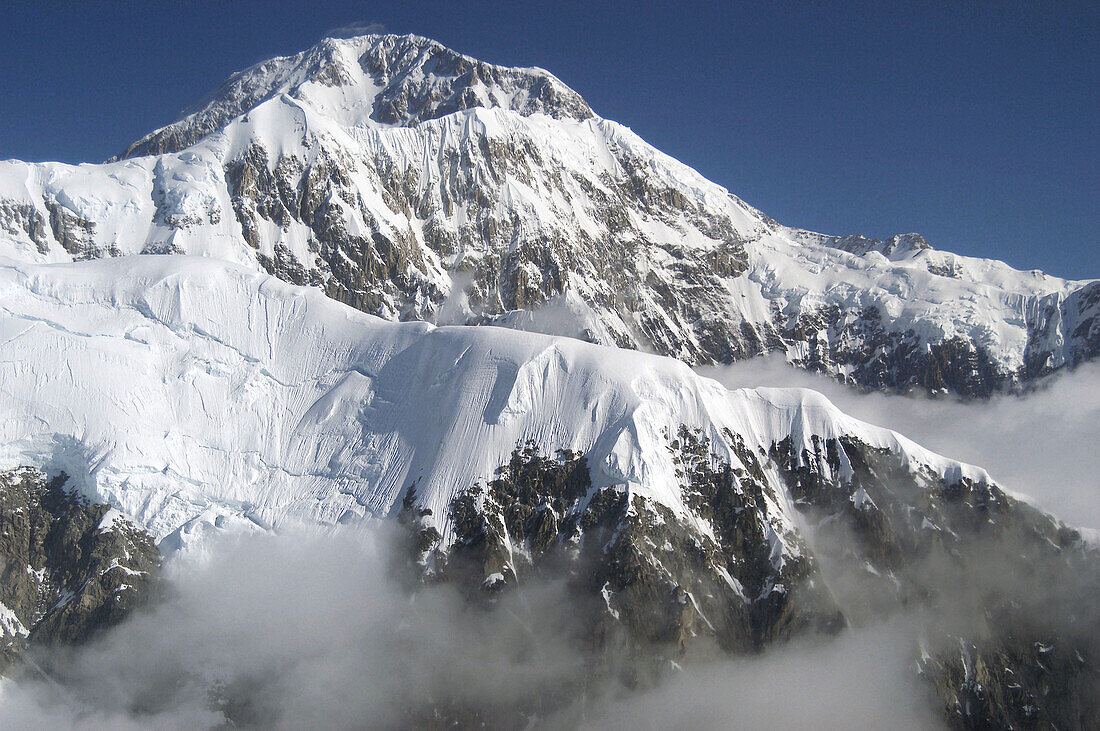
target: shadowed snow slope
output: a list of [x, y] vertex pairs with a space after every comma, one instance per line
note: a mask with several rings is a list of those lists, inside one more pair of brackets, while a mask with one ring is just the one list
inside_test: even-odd
[[[681, 424], [701, 428], [733, 465], [741, 464], [729, 443], [734, 434], [756, 451], [790, 436], [798, 453], [813, 439], [849, 435], [891, 451], [934, 478], [989, 480], [983, 471], [936, 456], [894, 433], [845, 416], [813, 390], [745, 389], [730, 391], [669, 358], [587, 344], [576, 340], [490, 327], [446, 327], [385, 321], [330, 300], [314, 289], [289, 285], [267, 275], [203, 257], [142, 256], [53, 265], [0, 262], [0, 467], [27, 464], [71, 473], [91, 492], [132, 516], [171, 548], [188, 542], [212, 526], [239, 529], [301, 521], [324, 526], [391, 514], [410, 484], [448, 537], [447, 507], [454, 493], [492, 475], [519, 443], [532, 438], [544, 449], [569, 448], [589, 455], [594, 485], [621, 485], [687, 516], [667, 439]], [[795, 520], [781, 489], [776, 514]]]

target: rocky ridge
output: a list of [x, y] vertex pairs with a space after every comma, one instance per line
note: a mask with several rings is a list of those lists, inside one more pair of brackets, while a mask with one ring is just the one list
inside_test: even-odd
[[[685, 426], [668, 438], [667, 448], [677, 456], [679, 486], [692, 512], [680, 517], [660, 503], [615, 487], [594, 488], [585, 456], [564, 450], [549, 458], [532, 442], [518, 447], [496, 477], [455, 496], [447, 515], [455, 525], [453, 543], [444, 542], [410, 486], [398, 518], [410, 531], [409, 551], [425, 582], [454, 582], [490, 611], [499, 596], [523, 595], [530, 582], [568, 580], [576, 643], [591, 657], [585, 674], [573, 687], [533, 689], [526, 710], [448, 709], [442, 712], [494, 724], [522, 726], [533, 707], [545, 705], [544, 694], [568, 697], [598, 692], [611, 673], [631, 687], [652, 683], [680, 663], [707, 657], [713, 644], [726, 653], [757, 654], [799, 637], [857, 631], [868, 623], [908, 612], [920, 628], [910, 649], [912, 666], [939, 699], [943, 719], [956, 728], [1088, 728], [1100, 721], [1098, 645], [1093, 634], [1098, 618], [1091, 598], [1100, 587], [1100, 554], [1079, 533], [995, 487], [959, 475], [938, 476], [848, 435], [818, 440], [799, 452], [788, 438], [755, 455], [730, 431], [722, 439], [734, 445], [739, 468], [715, 452], [704, 434]], [[788, 494], [810, 529], [793, 528], [772, 512], [777, 489]]]

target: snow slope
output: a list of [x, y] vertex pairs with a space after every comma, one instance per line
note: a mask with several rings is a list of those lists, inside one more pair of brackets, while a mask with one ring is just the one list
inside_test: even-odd
[[[304, 521], [316, 525], [356, 522], [392, 513], [411, 483], [447, 537], [447, 506], [455, 492], [492, 475], [518, 444], [533, 438], [544, 450], [567, 448], [588, 453], [595, 485], [622, 485], [687, 517], [666, 436], [683, 424], [703, 429], [736, 466], [724, 428], [744, 439], [748, 447], [765, 449], [789, 435], [799, 451], [817, 437], [848, 435], [899, 454], [934, 479], [990, 481], [983, 471], [936, 456], [895, 433], [846, 417], [815, 391], [752, 389], [729, 391], [673, 359], [549, 336], [492, 327], [446, 327], [385, 321], [329, 300], [317, 291], [209, 258], [143, 255], [50, 266], [2, 260], [0, 273], [0, 468], [24, 465], [66, 470], [88, 491], [136, 519], [168, 547], [185, 544], [213, 526], [238, 530]], [[795, 520], [781, 492], [774, 513]]]

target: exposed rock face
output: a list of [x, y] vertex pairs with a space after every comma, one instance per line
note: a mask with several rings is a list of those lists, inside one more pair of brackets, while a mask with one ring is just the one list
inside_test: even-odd
[[40, 253], [45, 254], [49, 251], [50, 240], [46, 234], [46, 219], [38, 209], [32, 204], [9, 201], [0, 202], [0, 221], [5, 228], [8, 236], [15, 237], [25, 237], [37, 247]]
[[460, 495], [451, 506], [457, 541], [445, 559], [451, 562], [443, 573], [493, 592], [515, 585], [518, 575], [559, 570], [564, 563], [584, 566], [574, 580], [580, 595], [597, 600], [605, 609], [590, 635], [603, 638], [611, 633], [602, 623], [610, 618], [626, 627], [632, 640], [675, 657], [683, 653], [693, 637], [712, 636], [728, 649], [747, 653], [808, 626], [839, 627], [840, 616], [829, 598], [814, 592], [815, 565], [796, 536], [786, 535], [799, 551], [793, 557], [776, 550], [777, 530], [787, 530], [770, 516], [759, 491], [772, 489], [757, 468], [755, 477], [724, 462], [713, 468], [707, 440], [685, 429], [671, 446], [684, 468], [684, 496], [695, 508], [698, 525], [687, 524], [666, 507], [619, 488], [592, 489], [584, 456], [563, 451], [556, 460], [542, 457], [532, 443], [517, 451], [496, 480]]
[[917, 668], [931, 681], [943, 701], [945, 718], [958, 728], [1091, 728], [1100, 723], [1100, 646], [1095, 631], [1100, 621], [1094, 598], [1100, 594], [1100, 554], [1075, 531], [991, 485], [981, 485], [965, 478], [950, 480], [913, 472], [897, 456], [844, 437], [823, 442], [815, 453], [792, 454], [788, 442], [776, 444], [772, 457], [783, 471], [797, 505], [815, 522], [820, 554], [838, 550], [856, 553], [847, 570], [863, 588], [850, 610], [871, 615], [903, 606], [922, 606], [930, 612]]
[[150, 537], [104, 505], [89, 504], [65, 489], [66, 475], [49, 480], [38, 470], [23, 468], [0, 474], [0, 671], [16, 660], [29, 645], [76, 644], [113, 625], [148, 600], [154, 586], [161, 558]]
[[290, 282], [317, 286], [334, 298], [385, 318], [512, 326], [657, 352], [701, 364], [724, 363], [778, 351], [792, 363], [868, 389], [946, 391], [973, 398], [1022, 387], [1038, 376], [1094, 358], [1100, 350], [1097, 283], [1067, 281], [935, 250], [916, 233], [879, 241], [860, 236], [828, 236], [786, 228], [650, 146], [624, 127], [595, 116], [581, 97], [544, 70], [496, 67], [457, 53], [423, 37], [387, 35], [325, 40], [303, 53], [268, 61], [234, 75], [194, 112], [137, 142], [117, 162], [97, 167], [0, 162], [0, 251], [20, 259], [64, 260], [132, 253], [185, 253], [215, 256], [262, 269]]
[[[1052, 296], [1040, 303], [1037, 308], [1037, 315], [1029, 324], [1028, 346], [1025, 355], [1027, 372], [1030, 377], [1038, 377], [1052, 372], [1065, 365], [1073, 365], [1093, 358], [1100, 348], [1100, 281], [1089, 283], [1065, 297]], [[1059, 355], [1045, 346], [1056, 333], [1064, 333], [1061, 337], [1068, 337], [1066, 352]]]
[[[456, 582], [489, 603], [501, 592], [522, 591], [525, 581], [566, 576], [576, 600], [579, 643], [594, 656], [585, 685], [598, 684], [602, 673], [612, 667], [629, 683], [639, 682], [712, 639], [727, 653], [756, 653], [785, 640], [812, 632], [830, 634], [871, 619], [916, 609], [927, 615], [914, 665], [942, 698], [944, 719], [958, 728], [1017, 727], [1093, 727], [1100, 719], [1097, 625], [1092, 599], [1100, 585], [1100, 557], [1072, 530], [993, 486], [916, 471], [890, 450], [873, 448], [850, 437], [819, 441], [820, 450], [792, 453], [790, 440], [774, 443], [768, 456], [737, 447], [741, 469], [719, 458], [703, 435], [685, 427], [670, 437], [690, 515], [683, 516], [622, 488], [592, 488], [584, 455], [568, 452], [545, 458], [532, 442], [518, 449], [496, 479], [460, 494], [449, 509], [456, 539], [446, 547], [410, 487], [400, 517], [413, 530], [412, 552], [427, 579]], [[764, 492], [785, 489], [813, 528], [813, 545], [770, 515]]]
[[[898, 234], [885, 241], [874, 239], [859, 235], [831, 237], [829, 243], [836, 248], [860, 256], [864, 256], [872, 252], [876, 252], [891, 260], [902, 260], [932, 248], [924, 238], [918, 234]], [[942, 276], [951, 276], [948, 269]]]
[[[698, 348], [684, 349], [679, 331], [687, 327], [715, 341], [713, 348], [740, 337], [721, 322], [702, 322], [705, 307], [721, 305], [723, 280], [745, 272], [748, 257], [732, 217], [708, 214], [670, 185], [654, 183], [644, 172], [645, 163], [620, 146], [609, 150], [627, 176], [616, 178], [571, 170], [543, 149], [540, 140], [519, 122], [502, 139], [472, 136], [453, 119], [419, 132], [435, 162], [426, 172], [409, 168], [405, 151], [382, 148], [369, 158], [350, 150], [331, 155], [322, 148], [310, 158], [286, 156], [271, 161], [261, 144], [254, 143], [225, 170], [230, 196], [244, 235], [267, 270], [292, 282], [321, 285], [329, 296], [374, 314], [400, 319], [438, 319], [447, 294], [454, 294], [451, 276], [468, 278], [458, 320], [483, 323], [497, 322], [504, 313], [532, 310], [581, 287], [587, 294], [576, 305], [606, 311], [607, 317], [568, 316], [575, 335], [630, 346], [651, 342], [661, 350], [699, 356]], [[640, 220], [653, 215], [673, 230], [687, 226], [717, 243], [702, 252], [672, 241], [649, 241]], [[262, 234], [273, 224], [284, 230], [298, 227], [308, 231], [308, 257], [277, 244], [268, 256]], [[386, 206], [382, 211], [364, 199], [352, 180], [369, 178]], [[653, 248], [675, 273], [658, 277], [638, 254]], [[577, 231], [569, 209], [582, 206], [595, 218], [593, 229]], [[673, 276], [689, 277], [694, 284], [694, 298], [678, 297]], [[517, 199], [509, 186], [519, 184], [542, 201]], [[554, 208], [556, 215], [538, 219], [542, 205]], [[394, 215], [412, 220], [392, 225]], [[467, 137], [454, 147], [449, 142], [457, 137]]]

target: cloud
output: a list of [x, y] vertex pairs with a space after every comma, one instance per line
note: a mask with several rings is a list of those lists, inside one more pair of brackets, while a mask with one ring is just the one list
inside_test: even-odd
[[[697, 654], [712, 660], [689, 662], [655, 682], [628, 688], [602, 677], [576, 692], [592, 663], [575, 641], [581, 607], [560, 581], [525, 578], [519, 589], [490, 605], [449, 585], [421, 586], [397, 569], [407, 538], [385, 523], [360, 533], [257, 535], [220, 538], [203, 553], [178, 554], [167, 566], [168, 599], [84, 647], [37, 653], [36, 660], [51, 677], [48, 683], [29, 671], [16, 684], [6, 681], [0, 696], [0, 727], [99, 729], [216, 727], [226, 724], [281, 728], [404, 727], [431, 722], [430, 709], [482, 709], [492, 727], [495, 712], [515, 723], [514, 708], [532, 706], [540, 728], [714, 728], [772, 726], [787, 728], [932, 728], [940, 724], [931, 689], [913, 670], [921, 628], [929, 624], [907, 615], [876, 615], [838, 635], [803, 637], [755, 656], [717, 659], [705, 646]], [[856, 589], [842, 598], [848, 603], [862, 601]], [[604, 657], [606, 667], [618, 667], [615, 658]]]
[[55, 682], [42, 682], [29, 672], [17, 684], [6, 683], [0, 705], [0, 727], [120, 728], [131, 727], [209, 727], [231, 721], [234, 725], [289, 728], [354, 726], [369, 718], [374, 727], [406, 727], [430, 706], [510, 708], [534, 690], [580, 676], [581, 660], [565, 639], [559, 584], [533, 585], [520, 602], [507, 599], [485, 612], [465, 600], [453, 586], [433, 586], [411, 594], [391, 568], [397, 545], [389, 529], [377, 529], [365, 537], [342, 533], [325, 537], [296, 535], [237, 537], [211, 546], [206, 560], [191, 554], [170, 564], [170, 598], [85, 647], [41, 653], [36, 659]]
[[627, 693], [596, 710], [583, 726], [588, 729], [660, 729], [797, 728], [826, 730], [859, 728], [888, 729], [938, 728], [944, 724], [935, 714], [935, 699], [912, 670], [914, 639], [910, 624], [897, 620], [854, 632], [850, 630], [832, 642], [799, 642], [783, 646], [761, 656], [688, 666], [660, 686], [644, 694]]
[[[431, 707], [511, 710], [541, 693], [540, 724], [547, 728], [604, 727], [724, 727], [732, 717], [747, 724], [768, 723], [791, 727], [815, 719], [887, 729], [890, 721], [923, 724], [930, 719], [918, 680], [905, 670], [912, 653], [912, 634], [898, 623], [824, 643], [801, 642], [757, 658], [709, 662], [673, 674], [668, 683], [631, 689], [593, 684], [585, 694], [571, 692], [590, 666], [572, 639], [581, 605], [570, 601], [562, 583], [525, 580], [522, 591], [502, 597], [494, 606], [469, 601], [452, 586], [420, 587], [414, 594], [393, 569], [398, 543], [389, 526], [361, 535], [268, 535], [223, 539], [202, 558], [193, 553], [168, 564], [170, 598], [85, 647], [39, 653], [36, 660], [52, 678], [46, 683], [29, 671], [17, 684], [6, 680], [0, 700], [0, 726], [89, 729], [213, 727], [229, 722], [240, 726], [341, 728], [370, 723], [374, 728], [408, 727]], [[780, 703], [777, 689], [798, 694]]]
[[380, 23], [374, 22], [369, 23], [353, 23], [330, 30], [325, 33], [325, 37], [332, 38], [351, 38], [365, 35], [380, 34], [388, 33], [386, 26]]
[[[804, 636], [755, 656], [688, 662], [654, 682], [626, 688], [605, 679], [582, 683], [593, 664], [575, 641], [583, 604], [573, 599], [561, 580], [524, 578], [517, 590], [488, 603], [480, 593], [470, 599], [452, 585], [421, 586], [399, 569], [408, 538], [386, 523], [360, 533], [256, 535], [218, 539], [203, 553], [178, 554], [167, 566], [168, 598], [84, 647], [39, 652], [35, 658], [51, 679], [47, 682], [28, 669], [16, 684], [6, 680], [0, 694], [0, 727], [96, 729], [223, 727], [310, 728], [397, 728], [438, 723], [431, 710], [441, 708], [459, 717], [476, 707], [491, 728], [500, 717], [516, 723], [515, 708], [534, 709], [534, 720], [543, 728], [715, 728], [767, 726], [785, 728], [930, 728], [941, 725], [931, 687], [913, 671], [918, 645], [930, 627], [965, 627], [984, 610], [984, 590], [951, 605], [953, 615], [917, 616], [880, 603], [837, 636]], [[1020, 552], [1000, 543], [950, 573], [933, 563], [915, 569], [938, 587], [1026, 588], [1033, 605], [1044, 610], [1072, 584], [1062, 567], [1046, 587], [1020, 581], [1018, 565], [998, 566]], [[851, 567], [830, 565], [850, 554], [842, 532], [833, 547], [816, 540], [826, 578], [848, 610], [878, 589], [836, 579]], [[615, 657], [603, 656], [606, 667], [618, 667]], [[714, 658], [702, 645], [697, 655]]]
[[1024, 396], [997, 396], [984, 403], [857, 392], [823, 376], [793, 368], [778, 357], [752, 359], [729, 366], [698, 368], [699, 372], [732, 388], [766, 386], [773, 387], [794, 386], [811, 388], [822, 392], [841, 410], [864, 421], [889, 428], [942, 455], [985, 468], [1001, 486], [1030, 497], [1042, 507], [1073, 526], [1100, 530], [1100, 450], [1093, 445], [1100, 442], [1100, 364], [1091, 363], [1050, 379], [1044, 387]]

